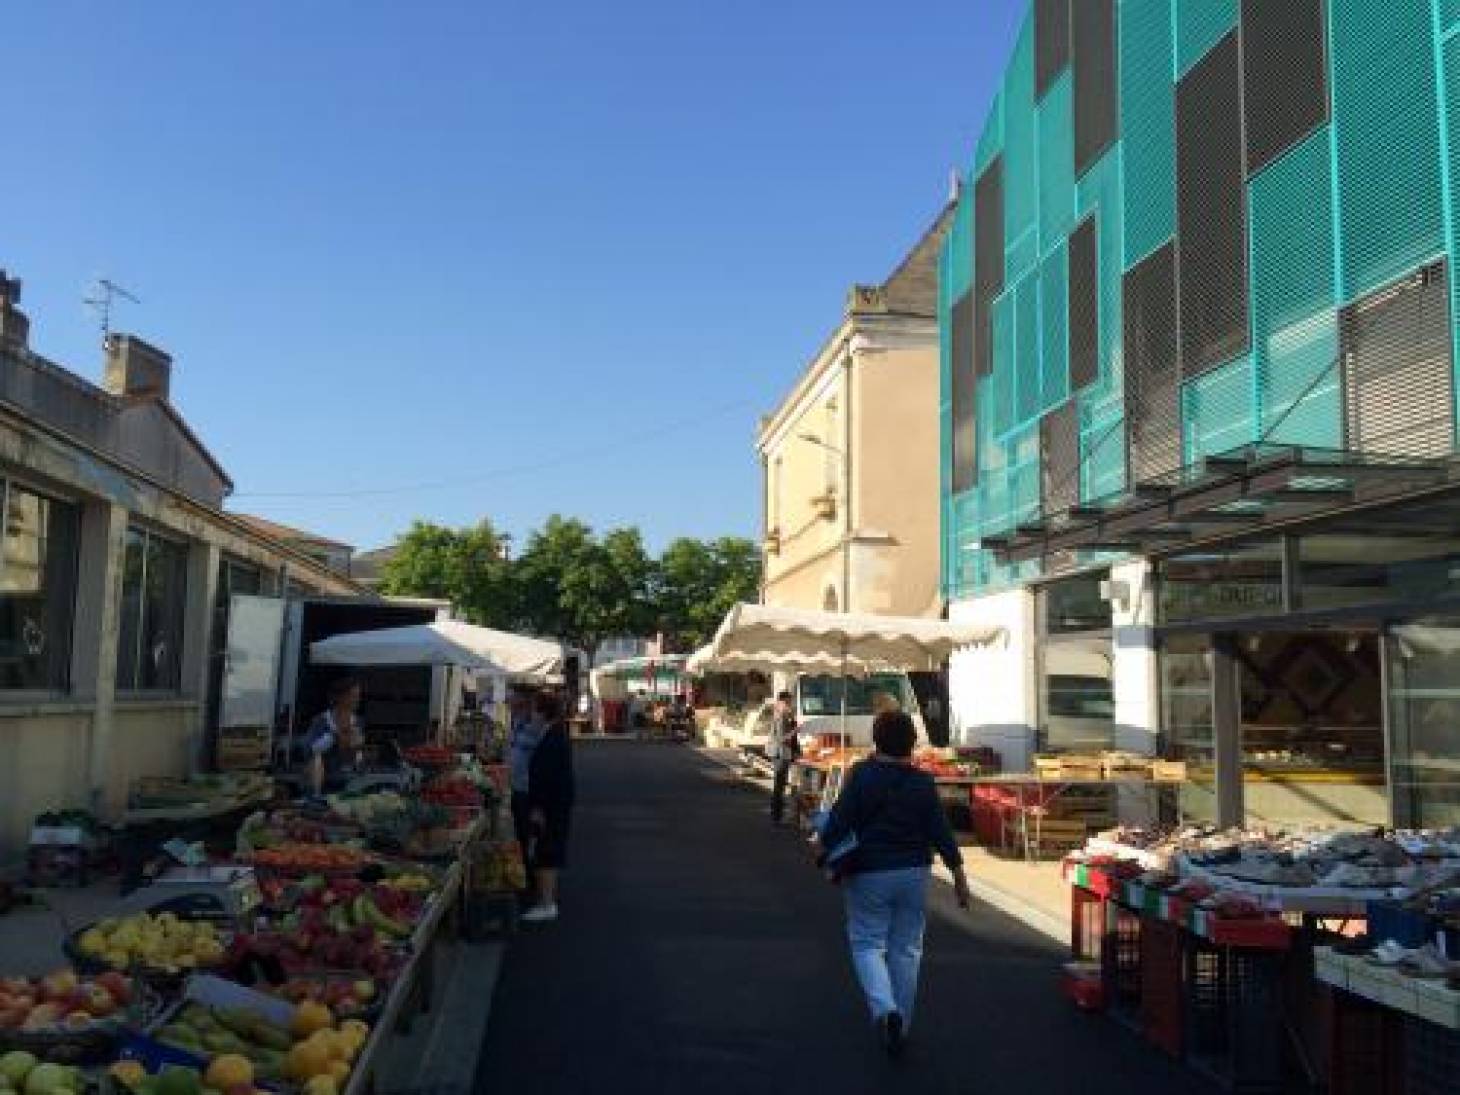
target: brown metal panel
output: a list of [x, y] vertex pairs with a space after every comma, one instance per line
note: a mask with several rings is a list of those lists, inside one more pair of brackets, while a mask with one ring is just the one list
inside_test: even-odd
[[952, 489], [955, 494], [966, 491], [976, 484], [978, 471], [976, 455], [977, 443], [975, 422], [976, 382], [973, 347], [975, 342], [973, 293], [968, 292], [955, 302], [951, 311], [950, 326]]
[[1074, 104], [1075, 172], [1077, 177], [1093, 165], [1116, 140], [1119, 130], [1115, 0], [1077, 0], [1071, 4], [1071, 30]]
[[1036, 99], [1042, 99], [1045, 93], [1069, 65], [1070, 55], [1070, 14], [1071, 0], [1035, 0], [1034, 6]]
[[1252, 176], [1296, 145], [1329, 119], [1329, 108], [1325, 51], [1324, 0], [1241, 0], [1243, 91], [1247, 173]]

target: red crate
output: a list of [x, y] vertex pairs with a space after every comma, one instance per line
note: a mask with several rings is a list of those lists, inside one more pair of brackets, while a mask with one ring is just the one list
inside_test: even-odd
[[1103, 1009], [1105, 1005], [1104, 987], [1100, 979], [1078, 976], [1066, 972], [1061, 981], [1061, 992], [1079, 1008], [1086, 1011], [1098, 1011]]
[[1141, 936], [1141, 987], [1140, 1016], [1142, 1030], [1151, 1042], [1172, 1056], [1179, 1058], [1182, 1053], [1183, 947], [1181, 930], [1174, 924], [1152, 919], [1145, 919]]

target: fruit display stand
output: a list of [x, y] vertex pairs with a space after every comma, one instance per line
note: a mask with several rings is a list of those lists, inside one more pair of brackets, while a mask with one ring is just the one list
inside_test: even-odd
[[158, 856], [162, 844], [175, 838], [188, 842], [200, 841], [213, 850], [228, 851], [235, 833], [245, 819], [273, 799], [275, 791], [271, 780], [250, 774], [183, 780], [143, 779], [131, 789], [128, 809], [122, 814], [117, 848], [123, 893], [131, 891], [144, 881], [147, 864]]

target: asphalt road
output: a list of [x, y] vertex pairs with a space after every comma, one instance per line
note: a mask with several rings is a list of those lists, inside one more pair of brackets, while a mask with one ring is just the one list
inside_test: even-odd
[[686, 747], [659, 744], [583, 743], [576, 748], [580, 797], [557, 925], [527, 930], [510, 943], [494, 998], [477, 1084], [478, 1092], [530, 1095], [637, 1093], [852, 1095], [875, 1092], [1206, 1093], [1207, 1085], [1107, 1019], [1078, 1013], [1056, 991], [1061, 947], [989, 907], [958, 911], [947, 888], [935, 883], [916, 1026], [906, 1059], [889, 1063], [876, 1045], [845, 951], [839, 893], [813, 870], [797, 836], [769, 826], [764, 795], [739, 783], [724, 767]]

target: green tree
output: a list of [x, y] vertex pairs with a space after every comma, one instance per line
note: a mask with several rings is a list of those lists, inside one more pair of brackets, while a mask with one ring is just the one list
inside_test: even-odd
[[677, 539], [669, 544], [661, 555], [657, 569], [656, 598], [661, 625], [677, 648], [687, 653], [710, 639], [730, 608], [737, 602], [758, 600], [761, 572], [759, 552], [752, 541], [738, 537], [723, 537], [709, 542], [688, 538]]
[[507, 558], [509, 537], [497, 531], [487, 519], [474, 526], [459, 530], [418, 520], [398, 542], [396, 551], [383, 568], [382, 591], [393, 595], [437, 598], [450, 601], [467, 620], [487, 626], [510, 627], [518, 611], [513, 568]]

